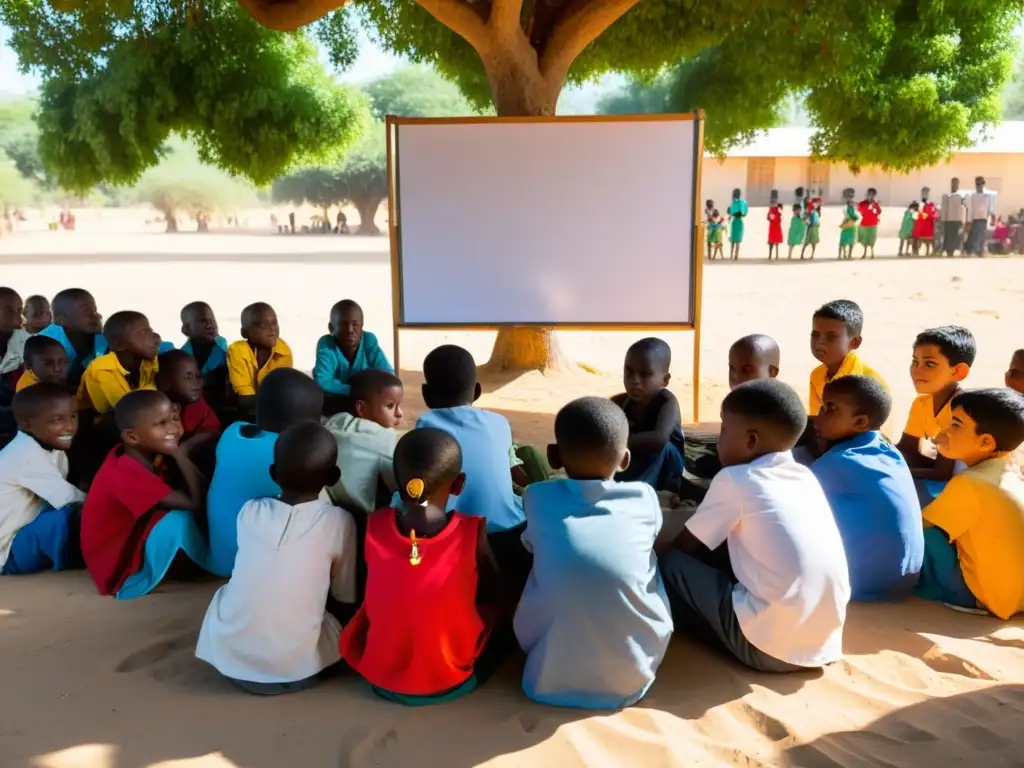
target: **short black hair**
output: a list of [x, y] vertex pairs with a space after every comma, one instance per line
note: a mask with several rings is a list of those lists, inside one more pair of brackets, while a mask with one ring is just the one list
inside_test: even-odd
[[561, 408], [555, 418], [554, 427], [555, 438], [564, 464], [582, 464], [590, 461], [619, 462], [626, 448], [629, 434], [629, 423], [622, 408], [609, 399], [593, 396], [575, 399]]
[[192, 356], [183, 350], [177, 349], [173, 349], [163, 353], [158, 356], [158, 369], [156, 375], [156, 379], [158, 383], [165, 381], [178, 366], [189, 360], [195, 360]]
[[928, 329], [918, 334], [914, 342], [914, 348], [924, 345], [932, 345], [937, 347], [942, 355], [953, 366], [963, 363], [970, 367], [975, 362], [977, 351], [976, 342], [972, 334], [968, 329], [958, 326], [942, 326]]
[[134, 325], [142, 321], [148, 322], [148, 318], [143, 313], [129, 310], [122, 310], [114, 313], [106, 320], [103, 326], [103, 334], [111, 348], [122, 339], [127, 331]]
[[61, 315], [65, 314], [71, 310], [71, 305], [83, 300], [95, 300], [90, 292], [81, 288], [68, 288], [58, 292], [52, 300], [51, 307], [54, 315]]
[[851, 336], [861, 336], [864, 320], [863, 311], [857, 303], [847, 299], [839, 299], [828, 302], [817, 309], [813, 314], [813, 318], [836, 320], [843, 322]]
[[646, 337], [636, 342], [629, 347], [626, 353], [626, 358], [634, 354], [638, 354], [655, 363], [662, 366], [664, 371], [668, 373], [671, 363], [671, 349], [667, 342], [657, 337]]
[[352, 375], [349, 381], [351, 399], [353, 403], [367, 400], [383, 390], [395, 387], [404, 387], [401, 379], [391, 372], [377, 369], [365, 369]]
[[258, 316], [266, 311], [274, 312], [273, 307], [269, 304], [265, 302], [255, 302], [245, 307], [242, 311], [240, 321], [242, 328], [248, 328], [256, 321]]
[[10, 287], [6, 286], [0, 286], [0, 298], [7, 297], [14, 297], [21, 301], [21, 295], [14, 289]]
[[55, 339], [47, 336], [39, 335], [35, 335], [27, 339], [24, 346], [23, 357], [28, 367], [31, 367], [30, 361], [50, 350], [60, 349], [64, 349], [63, 345]]
[[806, 409], [795, 390], [788, 385], [776, 379], [759, 379], [740, 384], [725, 397], [722, 404], [722, 410], [745, 418], [762, 422], [770, 426], [774, 432], [774, 436], [781, 444], [789, 443], [791, 448], [803, 434], [808, 422]]
[[138, 422], [140, 415], [164, 403], [170, 403], [167, 397], [159, 391], [150, 389], [142, 389], [129, 392], [120, 399], [114, 407], [114, 418], [117, 429], [121, 431], [134, 428]]
[[36, 417], [54, 402], [74, 398], [65, 386], [48, 382], [40, 382], [25, 388], [15, 394], [11, 402], [12, 414], [15, 421], [19, 426]]
[[439, 429], [426, 427], [413, 429], [400, 438], [395, 448], [393, 459], [393, 468], [397, 486], [403, 499], [410, 499], [409, 486], [411, 480], [420, 480], [423, 484], [422, 490], [413, 501], [424, 502], [442, 485], [455, 479], [462, 470], [462, 453], [458, 442], [448, 433]]
[[955, 396], [950, 404], [952, 409], [961, 408], [976, 424], [976, 434], [990, 434], [995, 441], [997, 452], [1008, 452], [1016, 450], [1024, 441], [1024, 396], [1011, 389], [1005, 388], [986, 388], [965, 391]]
[[758, 355], [765, 354], [772, 356], [774, 360], [778, 361], [781, 353], [778, 343], [775, 339], [765, 334], [756, 333], [744, 336], [733, 343], [730, 348], [730, 352], [734, 349], [746, 349]]
[[208, 309], [212, 312], [212, 308], [206, 301], [194, 301], [185, 305], [181, 310], [180, 315], [180, 319], [183, 325], [188, 323], [193, 315], [201, 310]]
[[344, 299], [335, 303], [331, 308], [330, 317], [331, 323], [343, 313], [348, 310], [353, 309], [357, 309], [363, 315], [363, 309], [356, 301], [349, 299]]
[[443, 345], [431, 351], [426, 357], [423, 364], [424, 379], [432, 400], [443, 404], [436, 407], [444, 407], [471, 403], [475, 399], [477, 379], [475, 360], [468, 351], [458, 345]]
[[49, 306], [49, 300], [44, 296], [39, 294], [35, 294], [28, 297], [24, 300], [24, 307], [27, 309], [31, 305], [36, 304], [40, 304], [44, 302]]
[[259, 427], [267, 431], [279, 433], [294, 424], [306, 421], [318, 422], [323, 408], [323, 391], [315, 381], [307, 375], [293, 368], [279, 368], [269, 372], [261, 383], [256, 395], [256, 420]]
[[876, 194], [877, 196], [877, 189], [873, 188], [874, 187], [870, 187], [866, 190], [868, 194]]
[[879, 430], [889, 418], [892, 406], [891, 396], [879, 382], [871, 377], [860, 375], [850, 375], [834, 379], [825, 385], [823, 396], [848, 397], [853, 401], [855, 412], [865, 414], [868, 418], [868, 429]]
[[337, 468], [337, 440], [318, 422], [302, 422], [288, 427], [279, 436], [274, 445], [274, 479], [282, 490], [309, 493], [316, 493], [327, 485], [332, 484], [332, 472]]

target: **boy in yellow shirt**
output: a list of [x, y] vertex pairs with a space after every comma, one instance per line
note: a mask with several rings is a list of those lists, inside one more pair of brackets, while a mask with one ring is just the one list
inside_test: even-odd
[[157, 356], [161, 341], [160, 336], [152, 329], [146, 315], [135, 311], [122, 311], [112, 314], [103, 327], [103, 332], [111, 351], [98, 357], [89, 364], [82, 378], [81, 387], [85, 390], [96, 413], [101, 415], [111, 411], [119, 400], [131, 391], [142, 389], [155, 389], [155, 377], [157, 370]]
[[993, 388], [964, 392], [953, 397], [950, 422], [937, 436], [939, 452], [950, 461], [963, 461], [969, 468], [952, 478], [939, 496], [922, 511], [925, 523], [925, 557], [917, 596], [944, 602], [950, 607], [975, 613], [980, 607], [1005, 620], [1024, 609], [1024, 477], [1011, 455], [1024, 441], [1024, 396], [1010, 389]]
[[863, 313], [859, 305], [852, 301], [842, 299], [829, 302], [814, 312], [812, 319], [812, 329], [810, 343], [812, 354], [821, 364], [812, 371], [810, 377], [809, 414], [814, 417], [822, 409], [824, 386], [836, 378], [851, 375], [862, 375], [874, 378], [888, 391], [885, 381], [876, 371], [865, 364], [855, 352], [862, 345]]
[[241, 340], [233, 343], [228, 347], [226, 358], [229, 382], [238, 399], [239, 412], [244, 416], [254, 413], [256, 393], [260, 384], [269, 372], [276, 369], [293, 367], [293, 357], [289, 346], [280, 338], [277, 314], [270, 305], [263, 302], [257, 302], [246, 307], [241, 314]]

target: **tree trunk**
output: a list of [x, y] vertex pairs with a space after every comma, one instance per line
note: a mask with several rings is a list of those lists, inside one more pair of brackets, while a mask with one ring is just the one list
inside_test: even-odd
[[175, 214], [173, 210], [164, 210], [163, 212], [166, 224], [166, 233], [178, 233], [178, 227]]
[[323, 216], [323, 226], [322, 233], [329, 233], [332, 231], [332, 227], [330, 223], [329, 210], [330, 210], [329, 206], [322, 206]]
[[360, 222], [357, 232], [360, 235], [377, 235], [381, 233], [375, 222], [375, 218], [383, 198], [375, 196], [354, 201], [359, 216]]

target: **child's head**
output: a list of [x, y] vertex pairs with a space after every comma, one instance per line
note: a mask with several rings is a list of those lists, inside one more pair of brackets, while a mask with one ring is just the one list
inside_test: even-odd
[[855, 188], [845, 188], [843, 191], [843, 198], [845, 202], [849, 203], [853, 201], [855, 197]]
[[141, 359], [154, 359], [157, 355], [161, 340], [159, 335], [151, 328], [148, 318], [144, 314], [134, 311], [119, 311], [110, 316], [103, 326], [103, 333], [111, 350], [117, 353], [126, 353]]
[[706, 209], [711, 210], [715, 208], [714, 200], [708, 199], [705, 205]]
[[1018, 349], [1012, 355], [1009, 367], [1005, 375], [1005, 382], [1006, 386], [1020, 393], [1024, 394], [1024, 349]]
[[548, 446], [548, 459], [553, 469], [564, 468], [570, 479], [609, 479], [617, 472], [625, 470], [630, 462], [627, 447], [629, 427], [624, 411], [609, 399], [598, 397], [585, 397], [573, 401], [561, 408], [556, 417], [554, 427], [556, 443]]
[[889, 417], [892, 404], [890, 396], [878, 381], [868, 376], [852, 375], [834, 379], [825, 386], [822, 399], [823, 405], [817, 416], [813, 418], [815, 431], [819, 438], [829, 443], [833, 443], [867, 431], [879, 430]]
[[458, 442], [447, 432], [433, 428], [416, 428], [402, 436], [395, 447], [393, 465], [396, 482], [401, 497], [406, 506], [426, 506], [429, 502], [444, 509], [449, 496], [460, 494], [466, 478], [462, 471], [462, 454]]
[[262, 430], [279, 433], [293, 425], [308, 421], [319, 423], [323, 407], [323, 392], [313, 379], [300, 371], [290, 368], [283, 368], [270, 371], [259, 386], [256, 397], [256, 423]]
[[773, 379], [778, 376], [780, 363], [780, 350], [776, 341], [769, 336], [762, 334], [752, 334], [735, 341], [729, 351], [729, 385], [731, 390], [746, 382], [758, 379]]
[[0, 334], [7, 336], [14, 331], [22, 328], [22, 301], [19, 294], [13, 289], [8, 287], [0, 287]]
[[324, 488], [335, 485], [341, 476], [337, 463], [337, 442], [329, 432], [318, 423], [310, 421], [292, 425], [281, 433], [274, 445], [274, 462], [270, 468], [270, 475], [286, 495], [293, 497], [315, 499]]
[[742, 192], [739, 188], [735, 188], [732, 192], [732, 198], [733, 200], [737, 200], [741, 198]]
[[391, 372], [373, 369], [368, 369], [354, 373], [349, 382], [351, 390], [352, 412], [354, 416], [372, 421], [388, 429], [394, 429], [402, 423], [403, 413], [401, 408], [404, 395], [404, 388], [401, 380]]
[[192, 343], [214, 344], [220, 331], [213, 311], [208, 303], [200, 301], [196, 301], [188, 304], [181, 310], [180, 317], [182, 324], [182, 332]]
[[803, 198], [805, 190], [803, 186], [795, 188], [795, 196], [798, 200]]
[[63, 385], [47, 382], [41, 382], [16, 393], [12, 401], [12, 409], [14, 418], [19, 430], [33, 436], [46, 448], [60, 450], [68, 450], [78, 429], [78, 403]]
[[909, 210], [916, 212], [919, 211], [920, 207], [919, 203], [917, 201], [913, 201], [908, 206]]
[[468, 351], [456, 345], [443, 345], [430, 352], [425, 359], [423, 365], [424, 381], [422, 392], [426, 405], [432, 409], [447, 408], [472, 404], [480, 397], [481, 389], [477, 379], [475, 362]]
[[969, 466], [973, 466], [989, 458], [1014, 451], [1024, 442], [1024, 396], [1012, 389], [1000, 388], [988, 388], [963, 392], [952, 399], [952, 423], [936, 437], [936, 444], [939, 452], [948, 459], [962, 461]]
[[720, 219], [721, 215], [718, 209], [717, 208], [713, 210], [712, 215], [713, 218]]
[[32, 295], [25, 300], [24, 307], [25, 328], [29, 333], [37, 334], [52, 323], [52, 314], [49, 300], [45, 297], [40, 295]]
[[877, 190], [874, 188], [868, 188], [866, 194], [868, 201], [872, 201], [876, 198], [877, 194]]
[[976, 345], [973, 335], [965, 328], [957, 326], [944, 326], [926, 330], [918, 335], [915, 340], [910, 370], [911, 377], [917, 393], [934, 395], [955, 386], [966, 378], [976, 357]]
[[276, 312], [268, 303], [258, 302], [244, 308], [241, 315], [241, 336], [254, 348], [266, 350], [273, 350], [279, 338], [279, 327]]
[[171, 350], [158, 356], [158, 369], [155, 382], [157, 389], [166, 395], [173, 403], [184, 406], [198, 402], [202, 396], [203, 378], [195, 358], [182, 350]]
[[799, 204], [794, 204], [792, 207], [792, 211], [795, 215], [799, 215], [802, 211], [801, 205]]
[[364, 319], [362, 310], [359, 304], [352, 300], [346, 299], [335, 303], [330, 312], [329, 330], [341, 350], [348, 355], [354, 355], [358, 349], [362, 336]]
[[78, 288], [70, 288], [58, 292], [54, 297], [52, 303], [53, 320], [55, 324], [62, 327], [68, 332], [86, 334], [94, 334], [101, 333], [103, 329], [102, 317], [97, 310], [95, 299], [88, 291]]
[[171, 402], [164, 394], [156, 390], [143, 389], [130, 392], [120, 399], [114, 407], [114, 419], [122, 441], [126, 447], [151, 455], [169, 455], [177, 449], [180, 436], [180, 424]]
[[792, 450], [808, 425], [806, 410], [797, 393], [789, 386], [775, 379], [761, 379], [742, 384], [728, 394], [722, 404], [721, 414], [722, 424], [717, 446], [719, 459], [723, 466], [743, 465], [765, 454]]
[[811, 350], [814, 357], [829, 368], [838, 368], [849, 353], [859, 348], [862, 342], [863, 313], [859, 305], [852, 301], [840, 299], [829, 302], [814, 312], [812, 319]]
[[30, 338], [25, 342], [24, 353], [25, 368], [33, 373], [40, 382], [47, 382], [60, 385], [66, 385], [69, 363], [68, 358], [63, 346], [56, 340], [50, 337], [37, 335]]
[[648, 337], [635, 343], [627, 350], [624, 363], [623, 382], [627, 397], [635, 402], [646, 403], [660, 391], [669, 385], [670, 378], [671, 350], [667, 343], [658, 338]]

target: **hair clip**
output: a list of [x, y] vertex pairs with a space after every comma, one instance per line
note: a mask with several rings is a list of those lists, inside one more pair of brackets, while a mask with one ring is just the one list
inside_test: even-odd
[[412, 566], [416, 566], [420, 564], [422, 559], [419, 545], [416, 536], [415, 529], [410, 532], [411, 549], [409, 557], [409, 561]]
[[420, 506], [426, 506], [427, 500], [421, 500], [425, 490], [425, 484], [423, 480], [419, 478], [411, 478], [406, 484], [405, 488], [407, 497]]

